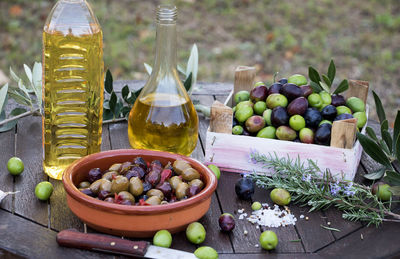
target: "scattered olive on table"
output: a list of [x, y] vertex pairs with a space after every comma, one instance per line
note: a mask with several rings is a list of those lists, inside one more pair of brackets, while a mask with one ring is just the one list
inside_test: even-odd
[[7, 163], [7, 168], [10, 174], [16, 176], [20, 175], [24, 170], [24, 164], [22, 160], [20, 158], [16, 157], [13, 157], [9, 159]]
[[276, 188], [272, 190], [270, 194], [270, 197], [273, 202], [278, 205], [285, 206], [289, 204], [291, 200], [291, 196], [289, 192], [287, 190], [280, 188]]
[[197, 222], [193, 222], [187, 226], [186, 231], [186, 236], [189, 241], [194, 244], [200, 244], [205, 241], [206, 235], [206, 231], [204, 227], [201, 223]]
[[218, 181], [220, 178], [221, 174], [220, 170], [217, 166], [213, 164], [209, 164], [208, 167], [208, 168], [212, 170], [212, 171], [216, 176]]
[[103, 171], [98, 168], [93, 168], [89, 170], [87, 178], [80, 182], [77, 186], [81, 192], [89, 196], [111, 203], [142, 206], [147, 205], [161, 205], [171, 203], [189, 198], [198, 194], [205, 187], [200, 173], [190, 165], [187, 161], [181, 160], [176, 160], [173, 162], [168, 162], [164, 167], [159, 160], [154, 160], [148, 163], [142, 157], [137, 157], [131, 162], [117, 163], [110, 166], [107, 170]]
[[198, 248], [194, 251], [194, 254], [197, 258], [202, 259], [218, 259], [219, 257], [217, 251], [213, 248], [209, 246], [202, 246]]
[[153, 245], [161, 247], [169, 248], [171, 246], [172, 242], [172, 237], [171, 233], [167, 230], [160, 230], [154, 235], [153, 240]]
[[384, 183], [385, 182], [376, 182], [371, 186], [371, 190], [372, 194], [377, 196], [379, 200], [384, 201], [388, 201], [391, 199], [392, 195], [391, 191], [389, 190], [390, 186], [389, 185]]
[[229, 213], [223, 213], [219, 218], [218, 222], [220, 227], [222, 231], [227, 232], [229, 232], [233, 230], [235, 226], [235, 221], [233, 215]]
[[248, 178], [245, 177], [238, 180], [235, 185], [235, 191], [238, 197], [239, 198], [243, 200], [250, 200], [252, 196], [254, 193], [255, 189], [253, 181], [249, 178]]
[[43, 182], [38, 183], [35, 188], [35, 196], [40, 200], [45, 201], [49, 199], [54, 189], [52, 184], [51, 183], [47, 181], [43, 181]]

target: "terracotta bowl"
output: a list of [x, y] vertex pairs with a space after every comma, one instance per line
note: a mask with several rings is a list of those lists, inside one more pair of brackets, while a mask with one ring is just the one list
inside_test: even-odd
[[[208, 211], [211, 201], [211, 195], [215, 191], [217, 184], [217, 179], [213, 172], [197, 160], [181, 155], [164, 152], [144, 150], [123, 149], [102, 152], [90, 155], [77, 160], [66, 169], [63, 175], [63, 181], [67, 196], [67, 203], [73, 213], [89, 226], [99, 231], [115, 235], [131, 237], [149, 237], [153, 236], [155, 232], [161, 229], [166, 229], [173, 233], [183, 230], [190, 223], [198, 220]], [[203, 190], [198, 194], [186, 200], [164, 205], [142, 206], [132, 206], [109, 203], [93, 198], [84, 194], [79, 191], [76, 185], [87, 178], [88, 171], [92, 168], [108, 169], [111, 164], [132, 161], [136, 156], [140, 156], [146, 161], [158, 160], [164, 165], [169, 161], [174, 161], [180, 159], [188, 161], [194, 169], [200, 173], [205, 186]]]

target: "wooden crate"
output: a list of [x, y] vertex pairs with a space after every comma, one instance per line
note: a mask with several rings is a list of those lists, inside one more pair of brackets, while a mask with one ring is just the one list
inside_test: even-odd
[[[318, 166], [324, 171], [329, 168], [333, 177], [338, 179], [353, 180], [359, 164], [362, 152], [362, 148], [358, 140], [354, 142], [355, 136], [355, 130], [348, 130], [355, 126], [356, 119], [343, 121], [339, 122], [335, 122], [332, 128], [332, 136], [335, 135], [335, 140], [332, 139], [331, 146], [325, 146], [314, 144], [309, 144], [273, 139], [267, 139], [249, 136], [232, 135], [231, 131], [232, 125], [232, 116], [233, 94], [240, 90], [249, 90], [253, 86], [254, 72], [253, 68], [245, 67], [239, 67], [236, 71], [234, 88], [228, 97], [224, 104], [218, 103], [213, 103], [210, 126], [207, 132], [205, 164], [215, 164], [225, 171], [242, 173], [255, 171], [261, 173], [271, 174], [272, 171], [263, 167], [259, 164], [252, 163], [249, 156], [250, 152], [254, 150], [267, 155], [276, 153], [280, 157], [290, 157], [294, 159], [298, 157], [304, 161], [307, 159], [311, 159], [317, 162]], [[368, 82], [352, 80], [348, 80], [350, 85], [349, 90], [345, 93], [346, 97], [355, 96], [361, 98], [365, 103], [368, 92]], [[366, 124], [360, 132], [365, 133]], [[213, 117], [213, 112], [218, 115]], [[366, 111], [368, 117], [368, 105]], [[353, 139], [350, 144], [349, 139]]]

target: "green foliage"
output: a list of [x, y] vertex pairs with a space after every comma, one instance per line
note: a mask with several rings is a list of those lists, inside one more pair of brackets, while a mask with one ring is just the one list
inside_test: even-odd
[[[24, 63], [24, 69], [28, 83], [24, 82], [10, 67], [10, 75], [14, 83], [6, 84], [0, 88], [0, 132], [4, 132], [13, 129], [17, 122], [16, 116], [23, 114], [31, 115], [32, 114], [40, 114], [42, 111], [42, 67], [41, 63], [35, 62], [32, 70]], [[19, 107], [15, 108], [6, 116], [5, 108], [9, 98], [13, 98], [18, 104], [28, 107], [29, 111], [25, 108]], [[35, 99], [31, 96], [35, 96]]]
[[274, 156], [270, 154], [267, 156], [256, 151], [252, 151], [250, 155], [251, 162], [261, 164], [266, 168], [271, 168], [276, 172], [269, 177], [263, 174], [252, 173], [248, 176], [253, 179], [258, 186], [266, 189], [275, 188], [282, 188], [290, 192], [293, 201], [302, 206], [310, 206], [309, 212], [328, 208], [332, 206], [342, 211], [344, 219], [355, 221], [365, 221], [368, 225], [373, 224], [378, 225], [385, 221], [386, 216], [394, 217], [396, 221], [400, 221], [400, 215], [394, 213], [390, 211], [390, 202], [383, 202], [378, 200], [377, 196], [373, 195], [369, 187], [361, 185], [348, 181], [335, 181], [328, 170], [323, 173], [314, 161], [309, 159], [305, 162], [302, 162], [299, 157], [295, 160], [289, 158], [280, 158], [275, 154]]
[[[314, 92], [319, 92], [323, 90], [331, 94], [338, 94], [343, 92], [347, 90], [349, 86], [347, 80], [345, 79], [341, 81], [334, 91], [333, 90], [332, 86], [335, 78], [336, 72], [336, 68], [333, 60], [331, 60], [327, 73], [327, 75], [324, 74], [320, 75], [320, 73], [314, 68], [310, 66], [309, 69], [310, 86], [313, 88]], [[322, 81], [321, 79], [322, 76]]]
[[397, 111], [397, 115], [394, 123], [393, 136], [389, 132], [389, 124], [381, 101], [378, 95], [373, 91], [373, 93], [376, 109], [380, 123], [381, 138], [379, 139], [371, 128], [367, 126], [366, 130], [367, 136], [357, 132], [357, 137], [365, 152], [374, 160], [384, 166], [382, 169], [365, 175], [364, 177], [371, 180], [379, 179], [385, 174], [385, 180], [394, 185], [400, 185], [400, 174], [393, 165], [393, 163], [400, 160], [400, 111]]

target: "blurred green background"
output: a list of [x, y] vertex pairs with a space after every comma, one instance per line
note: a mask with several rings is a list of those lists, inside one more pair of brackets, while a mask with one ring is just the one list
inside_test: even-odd
[[[400, 0], [394, 0], [246, 0], [178, 0], [174, 2], [179, 7], [178, 20], [178, 54], [180, 63], [185, 63], [189, 55], [191, 45], [197, 42], [199, 49], [199, 81], [233, 81], [233, 69], [239, 65], [247, 65], [256, 66], [258, 70], [258, 79], [271, 82], [275, 72], [280, 71], [279, 77], [287, 77], [294, 73], [307, 74], [309, 64], [326, 72], [331, 57], [336, 61], [337, 77], [370, 81], [370, 88], [378, 92], [382, 99], [392, 124], [396, 112], [400, 105]], [[119, 0], [89, 0], [104, 31], [104, 54], [105, 64], [117, 79], [146, 79], [147, 75], [142, 62], [152, 63], [154, 57], [155, 29], [153, 22], [155, 8], [161, 1]], [[6, 76], [11, 65], [16, 71], [22, 71], [24, 63], [32, 65], [34, 61], [41, 61], [41, 31], [48, 13], [56, 1], [42, 0], [0, 0], [0, 68]], [[372, 96], [368, 102], [373, 103]]]

